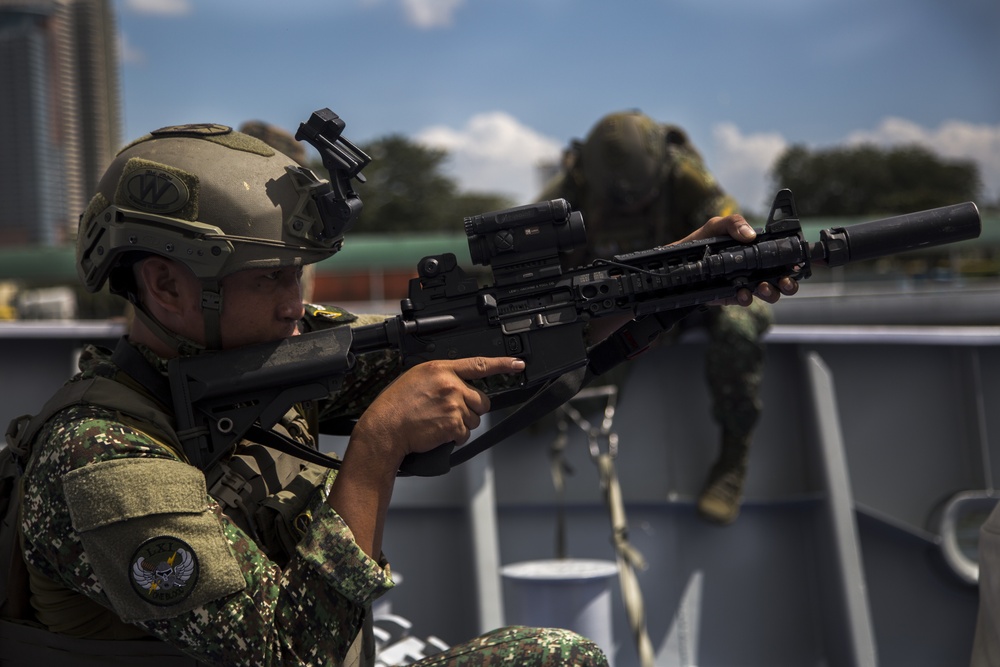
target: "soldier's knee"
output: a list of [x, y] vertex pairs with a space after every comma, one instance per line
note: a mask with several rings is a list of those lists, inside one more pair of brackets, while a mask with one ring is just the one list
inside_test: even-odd
[[559, 665], [589, 667], [607, 667], [608, 663], [607, 658], [601, 648], [591, 640], [579, 634], [569, 630], [552, 628], [542, 630], [549, 635], [550, 645], [562, 647], [562, 661], [550, 663], [554, 666]]
[[[603, 651], [591, 640], [575, 632], [565, 629], [514, 625], [498, 629], [469, 642], [466, 647], [453, 647], [452, 652], [457, 650], [462, 654], [472, 651], [482, 658], [488, 658], [491, 664], [508, 664], [526, 667], [607, 667], [607, 659]], [[454, 657], [450, 654], [441, 654], [446, 657]], [[440, 664], [446, 664], [443, 658]]]

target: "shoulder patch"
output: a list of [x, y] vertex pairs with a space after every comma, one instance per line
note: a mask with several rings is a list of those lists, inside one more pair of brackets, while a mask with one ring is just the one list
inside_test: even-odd
[[198, 559], [191, 546], [182, 540], [169, 536], [159, 536], [147, 540], [138, 547], [131, 558], [130, 580], [135, 591], [144, 601], [161, 606], [168, 606], [178, 604], [188, 597], [194, 589], [199, 573]]
[[175, 460], [144, 457], [117, 459], [91, 464], [63, 475], [63, 489], [75, 530], [86, 553], [85, 558], [113, 610], [127, 623], [171, 618], [217, 599], [244, 589], [247, 584], [236, 553], [228, 539], [206, 491], [204, 475], [195, 468]]
[[326, 306], [315, 304], [304, 304], [305, 314], [305, 320], [309, 330], [340, 324], [348, 324], [357, 320], [357, 316], [341, 308], [333, 306]]
[[306, 304], [305, 307], [307, 314], [313, 317], [324, 319], [340, 321], [350, 321], [356, 317], [344, 309], [333, 306], [325, 306], [314, 304]]

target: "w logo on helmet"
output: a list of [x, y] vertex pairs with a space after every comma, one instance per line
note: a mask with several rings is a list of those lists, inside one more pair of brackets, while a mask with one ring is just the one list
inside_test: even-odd
[[170, 213], [179, 210], [185, 206], [189, 199], [189, 192], [187, 187], [180, 179], [164, 170], [152, 168], [146, 168], [137, 170], [128, 175], [124, 183], [121, 193], [133, 207], [155, 213]]

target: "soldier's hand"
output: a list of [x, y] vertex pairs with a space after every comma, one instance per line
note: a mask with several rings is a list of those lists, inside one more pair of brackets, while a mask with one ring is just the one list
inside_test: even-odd
[[326, 502], [346, 523], [360, 548], [371, 557], [377, 558], [381, 551], [385, 518], [400, 463], [407, 454], [425, 452], [448, 442], [464, 443], [490, 406], [489, 398], [466, 381], [503, 373], [517, 373], [525, 367], [522, 360], [508, 357], [496, 358], [475, 357], [468, 359], [428, 361], [405, 372], [383, 391], [361, 416], [353, 431], [340, 468]]
[[355, 428], [374, 432], [382, 443], [392, 447], [392, 456], [401, 458], [407, 454], [427, 451], [447, 442], [465, 443], [474, 429], [480, 425], [482, 415], [490, 410], [490, 400], [483, 392], [470, 385], [468, 381], [505, 373], [515, 373], [524, 369], [524, 361], [510, 357], [473, 357], [456, 360], [434, 360], [417, 365], [404, 373], [385, 389], [363, 414]]
[[[736, 214], [723, 217], [713, 217], [704, 225], [676, 243], [699, 240], [727, 235], [741, 242], [750, 243], [756, 238], [756, 232], [753, 228], [741, 215]], [[798, 290], [798, 281], [786, 276], [778, 280], [777, 289], [769, 282], [760, 282], [753, 291], [741, 288], [735, 297], [714, 302], [718, 305], [733, 305], [748, 306], [753, 302], [754, 296], [770, 303], [774, 303], [778, 301], [781, 295], [794, 295]]]

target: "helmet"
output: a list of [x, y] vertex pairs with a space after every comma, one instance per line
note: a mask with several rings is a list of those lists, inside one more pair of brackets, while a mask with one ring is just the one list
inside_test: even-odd
[[342, 247], [343, 236], [329, 234], [312, 197], [328, 191], [330, 185], [262, 141], [222, 125], [206, 124], [165, 127], [138, 139], [119, 153], [98, 184], [98, 191], [81, 217], [77, 240], [77, 270], [86, 289], [95, 293], [109, 280], [111, 292], [132, 298], [131, 263], [150, 252], [185, 263], [201, 280], [216, 281], [235, 271], [251, 268], [273, 268], [314, 263], [332, 255]]
[[97, 191], [80, 219], [77, 241], [77, 271], [87, 291], [96, 292], [107, 282], [111, 292], [128, 298], [136, 307], [136, 315], [181, 353], [198, 352], [201, 346], [182, 339], [161, 327], [140, 303], [131, 267], [136, 261], [153, 253], [184, 263], [203, 284], [202, 310], [205, 314], [206, 345], [212, 349], [221, 346], [219, 320], [222, 298], [220, 279], [243, 269], [303, 266], [327, 258], [342, 248], [344, 228], [320, 213], [316, 199], [331, 192], [331, 185], [262, 141], [220, 124], [168, 126], [137, 139], [118, 153], [100, 181]]
[[621, 211], [637, 208], [650, 201], [658, 194], [667, 157], [667, 148], [663, 126], [637, 110], [610, 114], [601, 119], [592, 129], [580, 146], [577, 164], [583, 181], [595, 200], [603, 209]]
[[306, 152], [304, 146], [300, 143], [287, 131], [277, 126], [263, 121], [255, 120], [241, 123], [239, 131], [259, 139], [293, 159], [297, 163], [303, 166], [307, 166]]

